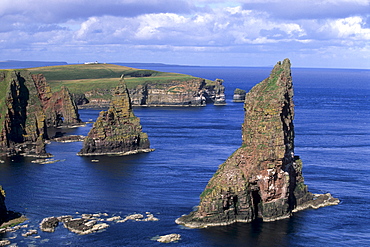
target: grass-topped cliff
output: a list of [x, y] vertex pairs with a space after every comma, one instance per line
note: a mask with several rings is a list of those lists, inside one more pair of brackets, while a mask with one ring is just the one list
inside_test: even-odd
[[[119, 84], [119, 80], [123, 74], [128, 89], [130, 90], [130, 94], [134, 97], [133, 104], [144, 101], [140, 98], [136, 99], [136, 94], [140, 95], [144, 94], [143, 98], [147, 100], [151, 92], [148, 92], [148, 88], [142, 88], [149, 85], [149, 89], [154, 89], [165, 90], [160, 94], [181, 94], [183, 98], [184, 93], [195, 92], [199, 90], [203, 87], [214, 87], [216, 82], [183, 74], [154, 71], [154, 70], [139, 69], [111, 64], [80, 64], [76, 65], [71, 65], [53, 66], [32, 68], [28, 70], [35, 74], [43, 74], [46, 78], [53, 91], [59, 91], [63, 86], [67, 87], [72, 94], [84, 94], [90, 101], [109, 100], [111, 97], [111, 91]], [[180, 91], [173, 88], [179, 85], [180, 85]], [[196, 81], [196, 85], [189, 87], [185, 85], [194, 84]], [[149, 101], [143, 105], [150, 105]]]

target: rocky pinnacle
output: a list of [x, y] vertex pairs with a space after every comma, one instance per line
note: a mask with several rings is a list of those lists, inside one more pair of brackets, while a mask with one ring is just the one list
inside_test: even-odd
[[314, 208], [338, 204], [339, 200], [334, 198], [330, 194], [316, 195], [308, 192], [302, 173], [302, 162], [294, 152], [294, 127], [293, 122], [294, 114], [293, 91], [291, 72], [291, 65], [288, 58], [282, 62], [278, 62], [272, 71], [269, 77], [253, 87], [246, 96], [244, 108], [245, 112], [245, 117], [242, 129], [242, 146], [231, 155], [218, 169], [200, 196], [200, 203], [196, 210], [175, 220], [179, 224], [194, 228], [218, 225], [227, 225], [236, 222], [250, 222], [259, 218], [266, 222], [290, 217], [293, 212], [310, 207]]
[[101, 155], [108, 155], [112, 154], [117, 155], [125, 155], [143, 152], [148, 152], [153, 151], [150, 147], [149, 139], [146, 133], [142, 132], [142, 128], [140, 124], [140, 119], [135, 116], [132, 109], [130, 97], [124, 80], [122, 79], [114, 91], [110, 107], [107, 111], [102, 111], [84, 141], [83, 147], [78, 154], [82, 156]]

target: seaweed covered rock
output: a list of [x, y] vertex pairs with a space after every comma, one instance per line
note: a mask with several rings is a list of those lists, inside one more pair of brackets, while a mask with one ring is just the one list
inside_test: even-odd
[[83, 147], [78, 154], [83, 156], [98, 155], [105, 155], [110, 154], [123, 155], [153, 151], [150, 147], [149, 139], [146, 133], [142, 132], [142, 128], [140, 124], [140, 119], [135, 116], [133, 112], [129, 95], [125, 82], [122, 79], [121, 81], [114, 91], [110, 107], [107, 111], [102, 111], [93, 126], [88, 135], [84, 140]]
[[250, 222], [259, 218], [265, 221], [271, 221], [289, 217], [293, 212], [310, 207], [314, 208], [338, 204], [339, 200], [329, 194], [321, 195], [314, 195], [307, 190], [302, 173], [302, 162], [299, 157], [294, 155], [294, 130], [293, 121], [294, 115], [293, 92], [290, 63], [286, 58], [282, 63], [280, 62], [274, 67], [269, 77], [251, 89], [247, 95], [244, 107], [245, 111], [245, 118], [242, 130], [242, 146], [231, 155], [219, 168], [211, 179], [200, 197], [200, 203], [197, 210], [179, 218], [175, 222], [191, 227], [204, 227], [216, 225], [225, 225], [237, 222]]

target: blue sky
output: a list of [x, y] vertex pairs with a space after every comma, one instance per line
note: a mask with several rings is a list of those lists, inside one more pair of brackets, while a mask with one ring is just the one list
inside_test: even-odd
[[294, 67], [364, 68], [370, 70], [370, 0], [247, 0], [241, 1], [193, 0], [17, 0], [0, 0], [0, 61], [11, 60], [64, 61], [71, 63], [95, 61], [104, 62], [150, 62], [189, 65], [230, 66], [270, 66], [285, 58], [290, 58]]

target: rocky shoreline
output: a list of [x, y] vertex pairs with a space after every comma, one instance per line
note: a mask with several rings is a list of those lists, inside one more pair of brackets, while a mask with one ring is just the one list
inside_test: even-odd
[[[34, 226], [29, 220], [22, 216], [22, 221], [19, 221], [17, 226], [3, 224], [0, 230], [0, 234], [11, 233], [15, 233], [20, 231], [20, 235], [25, 238], [40, 239], [40, 243], [46, 235], [42, 234], [43, 232], [48, 233], [54, 233], [62, 226], [71, 232], [80, 235], [86, 235], [101, 232], [108, 228], [113, 224], [117, 224], [124, 223], [128, 221], [141, 222], [155, 222], [160, 220], [150, 212], [145, 212], [144, 214], [136, 213], [130, 214], [123, 217], [119, 215], [110, 215], [107, 213], [102, 213], [82, 214], [76, 213], [76, 215], [65, 215], [56, 217], [54, 216], [44, 218], [38, 225]], [[168, 235], [153, 237], [152, 240], [158, 241], [164, 243], [168, 243], [181, 240], [181, 239], [179, 234], [168, 234]], [[13, 237], [6, 238], [3, 238], [0, 242], [0, 246], [11, 245]]]

